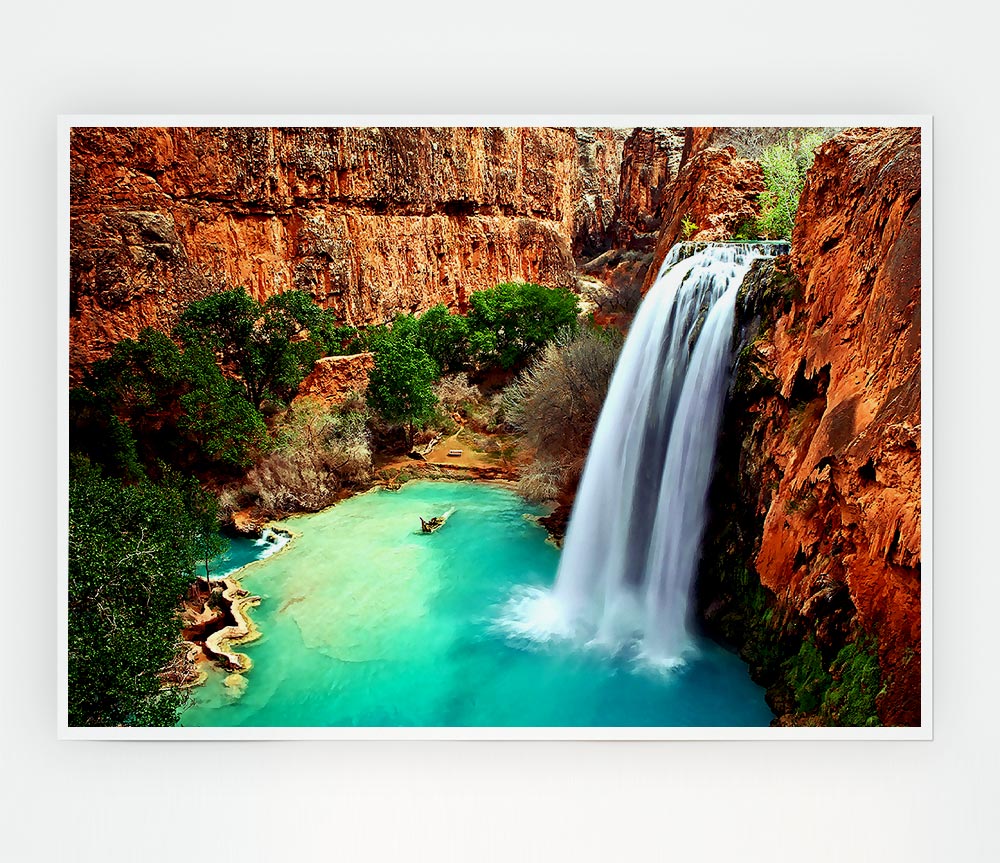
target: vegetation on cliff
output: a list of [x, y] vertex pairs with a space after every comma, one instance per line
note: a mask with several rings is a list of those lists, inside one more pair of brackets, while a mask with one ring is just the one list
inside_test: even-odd
[[737, 229], [733, 239], [740, 240], [771, 239], [791, 239], [800, 197], [804, 186], [807, 172], [814, 162], [815, 150], [834, 130], [820, 129], [789, 129], [784, 140], [764, 145], [756, 140], [746, 145], [761, 168], [765, 190], [758, 195], [759, 217], [743, 222]]
[[773, 145], [765, 149], [760, 160], [767, 189], [760, 197], [761, 214], [754, 226], [757, 237], [769, 239], [791, 239], [800, 196], [805, 183], [806, 175], [814, 160], [814, 149], [824, 140], [821, 133], [811, 132], [796, 140], [790, 136], [786, 143]]
[[[327, 506], [343, 488], [363, 481], [371, 467], [372, 446], [393, 447], [394, 430], [403, 429], [404, 446], [411, 447], [417, 430], [429, 424], [450, 426], [450, 416], [440, 416], [435, 388], [443, 373], [485, 374], [498, 367], [509, 370], [525, 363], [560, 330], [572, 332], [576, 325], [576, 297], [568, 291], [531, 284], [505, 284], [472, 294], [468, 318], [437, 305], [420, 316], [400, 313], [391, 323], [358, 329], [338, 322], [303, 292], [289, 291], [259, 303], [241, 289], [227, 290], [189, 304], [181, 313], [171, 336], [149, 328], [115, 345], [110, 357], [94, 364], [71, 394], [72, 446], [113, 475], [131, 482], [160, 475], [162, 464], [225, 485], [225, 510], [254, 505], [272, 514]], [[318, 356], [368, 351], [374, 356], [366, 390], [356, 408], [322, 411], [322, 419], [287, 406]], [[314, 452], [302, 442], [321, 440]]]

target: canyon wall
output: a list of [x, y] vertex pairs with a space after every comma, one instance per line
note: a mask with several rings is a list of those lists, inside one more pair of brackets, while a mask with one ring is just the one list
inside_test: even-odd
[[683, 128], [635, 128], [623, 142], [614, 214], [601, 235], [592, 239], [589, 245], [578, 248], [577, 253], [581, 276], [581, 294], [593, 293], [596, 306], [603, 311], [633, 312], [638, 303], [660, 229], [681, 164], [687, 133]]
[[619, 210], [619, 193], [626, 140], [629, 136], [629, 130], [616, 128], [584, 127], [576, 129], [578, 163], [577, 184], [574, 195], [576, 202], [573, 248], [574, 258], [590, 258], [605, 250]]
[[[150, 325], [167, 331], [185, 303], [227, 286], [243, 286], [259, 300], [290, 288], [304, 289], [347, 323], [365, 324], [390, 320], [398, 311], [419, 311], [438, 303], [462, 309], [470, 292], [513, 279], [551, 285], [573, 285], [575, 269], [572, 248], [581, 176], [575, 129], [542, 128], [76, 128], [71, 134], [71, 366], [75, 369], [107, 353], [113, 343]], [[615, 172], [613, 153], [606, 168]]]
[[719, 470], [712, 493], [715, 518], [709, 529], [703, 571], [703, 610], [711, 630], [739, 646], [771, 693], [772, 706], [790, 721], [836, 721], [850, 698], [870, 701], [883, 724], [916, 725], [920, 723], [920, 571], [921, 551], [920, 150], [919, 129], [852, 129], [835, 136], [820, 147], [801, 199], [790, 257], [756, 264], [739, 297], [736, 341], [738, 356], [719, 452]]
[[[617, 246], [630, 249], [624, 270], [630, 283], [641, 284], [662, 216], [665, 193], [676, 176], [686, 135], [682, 129], [540, 128], [74, 128], [70, 141], [71, 369], [74, 374], [147, 325], [167, 332], [186, 303], [225, 288], [242, 286], [259, 301], [290, 288], [305, 290], [347, 324], [383, 323], [399, 312], [418, 312], [438, 303], [463, 311], [470, 293], [512, 280], [577, 287], [577, 263]], [[598, 274], [609, 282], [612, 268]]]

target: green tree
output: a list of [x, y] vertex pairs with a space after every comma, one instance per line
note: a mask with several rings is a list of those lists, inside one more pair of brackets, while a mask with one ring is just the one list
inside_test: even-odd
[[308, 294], [300, 291], [286, 291], [260, 303], [239, 288], [213, 294], [189, 305], [182, 314], [173, 332], [186, 347], [200, 346], [213, 352], [224, 371], [240, 381], [250, 404], [258, 410], [266, 399], [288, 401], [316, 360], [324, 353], [323, 341], [310, 333], [321, 328], [324, 314]]
[[166, 726], [175, 724], [185, 693], [162, 686], [158, 673], [176, 657], [179, 641], [176, 609], [199, 563], [223, 551], [224, 542], [218, 535], [214, 500], [193, 482], [167, 470], [159, 483], [145, 481], [127, 485], [105, 476], [84, 457], [71, 458], [69, 498], [68, 617], [68, 721], [71, 726]]
[[241, 387], [233, 381], [225, 378], [208, 353], [200, 346], [191, 346], [184, 353], [189, 389], [180, 396], [178, 401], [184, 412], [178, 417], [178, 427], [197, 447], [202, 456], [214, 462], [243, 469], [251, 464], [256, 453], [266, 448], [268, 441], [267, 429], [260, 411], [244, 398]]
[[522, 363], [561, 330], [568, 329], [570, 333], [576, 333], [578, 308], [576, 295], [564, 288], [547, 288], [531, 283], [503, 283], [492, 289], [473, 293], [470, 298], [469, 327], [469, 350], [478, 363], [485, 365], [497, 363], [507, 370]]
[[467, 344], [469, 329], [467, 320], [462, 315], [451, 313], [442, 303], [429, 309], [418, 318], [418, 343], [438, 365], [441, 371], [453, 371], [462, 367], [467, 362]]
[[246, 467], [256, 450], [266, 445], [267, 437], [262, 414], [247, 402], [241, 385], [224, 377], [211, 350], [196, 343], [182, 351], [166, 334], [146, 328], [136, 338], [119, 341], [108, 359], [95, 363], [82, 384], [71, 393], [72, 448], [87, 454], [113, 474], [134, 480], [141, 478], [160, 461], [189, 468], [200, 461], [232, 467]]
[[364, 332], [356, 327], [345, 324], [338, 323], [332, 312], [328, 310], [324, 310], [319, 322], [311, 332], [321, 347], [323, 356], [348, 355], [359, 353], [365, 351], [367, 347]]
[[432, 386], [439, 375], [439, 370], [435, 362], [419, 344], [418, 324], [413, 316], [399, 315], [390, 327], [373, 333], [371, 347], [375, 364], [369, 375], [367, 402], [388, 424], [405, 426], [407, 433], [407, 445], [412, 446], [415, 423], [424, 421], [431, 415], [437, 402]]
[[786, 144], [775, 144], [764, 149], [760, 162], [763, 172], [766, 189], [759, 197], [761, 214], [755, 225], [755, 232], [759, 237], [769, 239], [791, 239], [799, 200], [805, 181], [806, 174], [815, 159], [814, 150], [823, 140], [822, 132], [817, 132], [807, 134], [797, 141], [790, 133]]

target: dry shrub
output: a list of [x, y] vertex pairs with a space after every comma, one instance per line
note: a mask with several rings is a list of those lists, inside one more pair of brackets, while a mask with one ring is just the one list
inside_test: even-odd
[[489, 434], [493, 434], [505, 431], [505, 425], [504, 408], [505, 404], [503, 392], [496, 392], [487, 398], [485, 397], [477, 404], [468, 406], [466, 410], [467, 424], [470, 429], [476, 430]]
[[541, 457], [563, 462], [567, 455], [585, 454], [606, 395], [623, 339], [618, 331], [587, 328], [571, 339], [561, 338], [549, 343], [538, 357], [504, 392], [504, 411], [507, 421]]
[[587, 328], [572, 337], [563, 336], [549, 343], [527, 369], [505, 390], [503, 407], [506, 420], [535, 452], [535, 465], [526, 471], [525, 480], [529, 488], [561, 487], [575, 480], [581, 471], [623, 341], [622, 335], [615, 330]]
[[468, 409], [482, 403], [483, 397], [478, 387], [470, 383], [465, 372], [444, 376], [434, 385], [434, 392], [440, 404], [450, 411], [455, 411], [461, 409]]
[[837, 127], [716, 127], [713, 133], [711, 146], [720, 148], [732, 145], [740, 156], [756, 161], [760, 161], [766, 149], [776, 144], [796, 144], [808, 136], [817, 135], [823, 142], [842, 130]]
[[372, 467], [372, 454], [366, 425], [367, 417], [364, 412], [354, 410], [330, 412], [321, 402], [305, 401], [290, 408], [275, 434], [276, 448], [251, 469], [247, 476], [247, 483], [262, 508], [273, 515], [318, 510], [335, 503], [342, 488], [358, 484], [369, 479]]
[[556, 499], [559, 494], [565, 471], [564, 466], [556, 462], [547, 460], [540, 460], [532, 463], [522, 472], [517, 484], [517, 490], [520, 495], [533, 502], [542, 502]]

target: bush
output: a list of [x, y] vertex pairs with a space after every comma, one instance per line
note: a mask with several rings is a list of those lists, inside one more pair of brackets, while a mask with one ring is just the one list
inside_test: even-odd
[[323, 403], [315, 400], [300, 400], [287, 413], [275, 433], [275, 449], [247, 472], [246, 488], [264, 510], [275, 515], [305, 511], [316, 511], [336, 502], [342, 488], [365, 481], [370, 475], [372, 464], [370, 444], [366, 427], [367, 414], [355, 410], [330, 412]]
[[475, 292], [470, 296], [469, 329], [469, 353], [480, 366], [499, 365], [506, 369], [514, 368], [528, 359], [559, 332], [565, 329], [575, 332], [577, 325], [578, 304], [576, 296], [565, 288], [547, 288], [531, 283], [503, 283], [492, 289]]
[[581, 471], [623, 341], [622, 335], [616, 330], [587, 327], [575, 335], [567, 331], [548, 344], [531, 364], [504, 392], [503, 410], [506, 420], [535, 451], [537, 461], [560, 464], [564, 481]]
[[464, 371], [453, 375], [443, 377], [434, 385], [434, 394], [441, 405], [451, 412], [467, 409], [480, 405], [483, 401], [482, 393], [478, 387], [469, 383], [468, 376]]
[[366, 332], [350, 325], [337, 323], [331, 312], [323, 311], [320, 320], [310, 334], [321, 348], [322, 356], [351, 355], [363, 352], [367, 349]]
[[563, 478], [564, 470], [560, 464], [549, 460], [540, 460], [534, 462], [523, 471], [516, 486], [518, 494], [530, 501], [539, 503], [555, 499], [558, 496]]
[[809, 133], [797, 141], [790, 134], [785, 144], [775, 144], [764, 149], [760, 161], [767, 189], [759, 197], [761, 214], [755, 225], [755, 232], [758, 237], [768, 239], [791, 239], [800, 195], [804, 186], [806, 174], [814, 160], [814, 150], [823, 140], [822, 133]]

